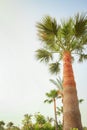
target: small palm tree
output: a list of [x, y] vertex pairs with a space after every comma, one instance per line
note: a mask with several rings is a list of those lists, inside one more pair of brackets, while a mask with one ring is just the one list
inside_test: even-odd
[[58, 125], [57, 118], [56, 105], [56, 100], [58, 97], [58, 91], [54, 89], [52, 90], [48, 93], [46, 93], [46, 95], [47, 99], [43, 101], [45, 102], [43, 103], [52, 103], [53, 101], [54, 105], [54, 109], [55, 121], [55, 130], [58, 130]]
[[24, 116], [24, 120], [22, 120], [23, 125], [29, 125], [27, 124], [31, 123], [31, 119], [32, 115], [31, 114], [29, 115], [30, 114], [25, 114]]
[[0, 127], [5, 125], [4, 121], [0, 121]]
[[11, 130], [14, 124], [12, 123], [14, 122], [8, 122], [7, 125], [7, 130]]
[[0, 121], [0, 130], [4, 130], [4, 125], [5, 125], [4, 121]]
[[[81, 14], [77, 13], [72, 19], [71, 16], [68, 20], [64, 21], [64, 19], [59, 25], [56, 20], [56, 19], [49, 16], [45, 16], [42, 20], [42, 21], [37, 23], [37, 29], [39, 38], [42, 43], [42, 48], [41, 48], [36, 51], [36, 55], [37, 59], [46, 63], [49, 63], [49, 69], [52, 74], [54, 73], [56, 74], [60, 72], [61, 59], [63, 62], [63, 97], [64, 95], [63, 101], [63, 105], [64, 123], [63, 130], [70, 130], [70, 128], [77, 128], [80, 130], [82, 130], [82, 126], [80, 113], [78, 104], [78, 100], [76, 87], [76, 83], [74, 77], [73, 69], [72, 67], [72, 63], [74, 60], [76, 55], [76, 59], [80, 62], [87, 59], [87, 53], [86, 55], [87, 49], [87, 18], [86, 14]], [[56, 58], [56, 62], [55, 60]]]
[[25, 114], [24, 117], [23, 121], [22, 119], [22, 123], [23, 125], [22, 130], [27, 130], [31, 129], [29, 130], [33, 129], [32, 116], [31, 114]]
[[[51, 83], [53, 83], [56, 87], [58, 90], [58, 97], [61, 98], [62, 98], [62, 104], [63, 102], [63, 83], [62, 85], [63, 82], [61, 78], [59, 77], [57, 78], [55, 79], [57, 80], [50, 79]], [[58, 105], [57, 110], [57, 114], [60, 115], [63, 113], [63, 107], [62, 105], [60, 109]], [[63, 121], [64, 123], [64, 118]]]
[[52, 117], [47, 117], [47, 122], [52, 123], [54, 120]]
[[63, 83], [62, 85], [63, 82], [60, 77], [58, 78], [55, 79], [57, 80], [50, 79], [50, 82], [54, 84], [58, 90], [58, 97], [61, 97], [63, 101]]

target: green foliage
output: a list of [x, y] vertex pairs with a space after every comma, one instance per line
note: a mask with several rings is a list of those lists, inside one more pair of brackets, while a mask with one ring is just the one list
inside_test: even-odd
[[79, 62], [84, 62], [82, 61], [87, 59], [87, 54], [81, 54], [79, 57]]
[[78, 102], [81, 103], [85, 100], [83, 99], [79, 99]]
[[54, 98], [57, 98], [58, 94], [58, 91], [54, 89], [52, 91], [51, 89], [49, 93], [46, 93], [46, 97], [48, 97], [48, 99], [53, 101]]
[[78, 128], [72, 128], [69, 130], [78, 130]]
[[4, 126], [5, 125], [4, 121], [0, 121], [0, 126]]
[[38, 49], [36, 52], [36, 58], [42, 62], [42, 61], [49, 62], [50, 59], [52, 59], [52, 54], [46, 50], [44, 49]]
[[63, 83], [62, 79], [59, 77], [55, 79], [56, 80], [50, 79], [50, 82], [54, 84], [57, 88], [58, 90], [62, 91], [63, 89], [62, 83]]
[[20, 130], [20, 128], [16, 126], [14, 126], [9, 130]]
[[49, 43], [49, 42], [54, 40], [55, 39], [55, 35], [57, 35], [58, 28], [56, 20], [50, 17], [51, 16], [47, 16], [43, 18], [42, 17], [42, 22], [38, 22], [36, 25], [36, 26], [38, 29], [38, 35], [40, 39], [40, 40], [45, 41], [48, 45]]
[[45, 116], [39, 113], [38, 113], [34, 115], [35, 117], [35, 122], [34, 126], [35, 130], [54, 130], [54, 126], [52, 126], [51, 121], [53, 120], [48, 120], [48, 117], [46, 120]]
[[13, 122], [9, 122], [7, 125], [7, 127], [8, 129], [12, 127], [13, 126]]
[[22, 130], [32, 130], [33, 126], [32, 120], [31, 116], [32, 117], [31, 113], [29, 116], [29, 114], [25, 114], [24, 117], [23, 121], [22, 119], [22, 123], [23, 125]]
[[66, 21], [62, 21], [61, 29], [62, 43], [64, 47], [65, 45], [65, 47], [67, 50], [70, 49], [70, 45], [69, 44], [70, 40], [73, 35], [73, 19], [70, 18], [70, 19]]
[[60, 71], [60, 63], [57, 62], [49, 64], [49, 70], [51, 73], [52, 74], [58, 74]]
[[84, 127], [83, 130], [87, 130], [87, 127]]
[[[23, 124], [22, 128], [17, 127], [19, 126], [14, 126], [12, 122], [9, 122], [5, 125], [10, 127], [5, 128], [7, 127], [4, 127], [5, 124], [4, 121], [0, 121], [0, 123], [1, 123], [3, 127], [0, 126], [0, 130], [55, 130], [55, 126], [51, 124], [54, 124], [52, 123], [53, 119], [54, 118], [48, 118], [47, 116], [47, 118], [43, 115], [39, 113], [36, 114], [32, 116], [36, 119], [34, 123], [33, 123], [31, 119], [31, 124], [25, 123]], [[58, 130], [63, 130], [63, 126], [60, 121], [58, 124]], [[31, 118], [32, 117], [28, 114], [26, 114], [24, 115], [24, 119], [21, 121], [25, 120], [25, 116], [26, 115], [28, 115], [26, 116]], [[69, 129], [72, 130], [79, 130], [76, 128], [71, 128], [73, 129]], [[87, 127], [84, 127], [83, 130], [87, 130]]]
[[78, 12], [77, 15], [75, 17], [75, 33], [76, 37], [80, 37], [85, 34], [87, 33], [87, 15], [86, 17], [85, 13], [79, 14]]
[[58, 125], [58, 130], [63, 130], [63, 126], [60, 122]]
[[38, 113], [36, 114], [35, 115], [35, 119], [37, 124], [41, 124], [41, 125], [45, 123], [46, 123], [46, 119], [45, 118], [42, 114]]
[[31, 120], [32, 115], [31, 114], [29, 115], [30, 114], [26, 114], [25, 113], [24, 118], [22, 121], [23, 126], [24, 125], [31, 124], [32, 120], [31, 122], [32, 118]]
[[54, 128], [50, 123], [46, 122], [46, 123], [42, 125], [38, 124], [35, 124], [35, 130], [56, 130]]
[[5, 125], [4, 121], [0, 121], [0, 130], [4, 130], [4, 125]]
[[[42, 21], [37, 23], [37, 29], [38, 35], [40, 39], [43, 44], [42, 45], [43, 50], [45, 50], [46, 51], [42, 51], [42, 49], [37, 50], [36, 52], [36, 56], [40, 61], [44, 61], [49, 63], [49, 69], [52, 75], [53, 74], [58, 74], [60, 70], [60, 63], [59, 63], [62, 58], [63, 58], [63, 52], [65, 51], [69, 51], [71, 54], [73, 60], [73, 62], [75, 58], [74, 55], [78, 56], [78, 61], [81, 62], [85, 60], [87, 60], [87, 53], [86, 55], [87, 47], [87, 17], [85, 13], [78, 13], [73, 17], [71, 17], [67, 20], [63, 20], [59, 25], [56, 20], [56, 19], [49, 16], [47, 16], [43, 17]], [[59, 61], [59, 62], [55, 62], [58, 61]], [[56, 57], [55, 55], [56, 53]], [[57, 57], [57, 61], [56, 59]]]
[[61, 106], [62, 107], [57, 107], [57, 113], [60, 117], [61, 114], [63, 114], [63, 107]]

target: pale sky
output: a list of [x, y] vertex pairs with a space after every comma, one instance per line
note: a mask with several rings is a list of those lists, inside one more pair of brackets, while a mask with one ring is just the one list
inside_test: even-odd
[[[46, 15], [50, 15], [51, 17], [55, 17], [59, 23], [62, 18], [67, 18], [70, 16], [74, 17], [72, 16], [78, 12], [86, 12], [87, 10], [87, 0], [66, 0], [62, 1], [58, 0], [0, 0], [0, 120], [2, 120], [6, 122], [12, 121], [15, 125], [20, 125], [21, 121], [23, 118], [24, 114], [28, 113], [29, 114], [33, 114], [36, 112], [41, 112], [41, 114], [43, 114], [47, 116], [53, 116], [53, 106], [51, 105], [44, 104], [43, 102], [45, 98], [45, 93], [49, 91], [50, 90], [55, 88], [49, 81], [50, 77], [54, 79], [54, 77], [50, 75], [47, 66], [42, 63], [39, 63], [35, 58], [35, 51], [40, 48], [40, 41], [38, 40], [36, 28], [36, 22], [40, 21], [42, 17]], [[82, 121], [84, 126], [87, 126], [87, 65], [87, 61], [81, 64], [75, 63], [73, 66], [76, 81], [77, 85], [78, 95], [79, 99], [83, 97], [84, 101], [80, 106], [81, 113], [82, 117]]]

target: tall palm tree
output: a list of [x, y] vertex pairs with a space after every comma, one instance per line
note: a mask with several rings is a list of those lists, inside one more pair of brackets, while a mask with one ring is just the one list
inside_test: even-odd
[[54, 105], [54, 109], [55, 121], [55, 130], [58, 130], [58, 125], [57, 118], [56, 105], [56, 100], [58, 96], [58, 91], [54, 89], [52, 90], [48, 93], [46, 93], [46, 95], [47, 99], [43, 101], [45, 102], [44, 103], [48, 102], [46, 103], [52, 103], [53, 101]]
[[[49, 69], [51, 73], [53, 73], [57, 74], [60, 70], [61, 60], [63, 61], [63, 96], [64, 94], [63, 101], [63, 107], [64, 123], [63, 130], [70, 130], [70, 128], [78, 128], [79, 130], [83, 130], [82, 129], [81, 117], [79, 109], [77, 92], [76, 87], [76, 83], [74, 77], [73, 69], [72, 67], [72, 63], [76, 56], [76, 59], [80, 62], [87, 59], [87, 53], [86, 55], [87, 49], [87, 17], [85, 13], [80, 13], [82, 14], [77, 13], [74, 17], [62, 21], [61, 24], [57, 24], [57, 23], [56, 19], [49, 16], [47, 16], [43, 17], [42, 21], [37, 23], [36, 27], [37, 27], [38, 34], [39, 38], [42, 43], [42, 48], [41, 48], [36, 51], [36, 55], [37, 59], [44, 62], [49, 63]], [[55, 61], [56, 57], [57, 59], [55, 63]]]

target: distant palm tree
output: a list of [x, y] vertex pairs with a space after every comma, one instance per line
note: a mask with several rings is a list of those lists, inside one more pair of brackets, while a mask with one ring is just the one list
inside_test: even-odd
[[[56, 87], [58, 90], [58, 97], [61, 98], [62, 98], [62, 104], [63, 102], [63, 82], [61, 78], [59, 77], [57, 78], [55, 79], [57, 80], [50, 79], [51, 83], [53, 83]], [[63, 107], [62, 105], [60, 109], [58, 105], [57, 110], [57, 114], [60, 115], [63, 113]], [[63, 121], [64, 123], [64, 118]]]
[[30, 114], [25, 114], [24, 116], [24, 120], [22, 120], [23, 125], [27, 125], [31, 123], [31, 119], [32, 115]]
[[8, 122], [7, 125], [7, 130], [11, 130], [11, 129], [13, 126], [13, 122]]
[[25, 114], [24, 117], [23, 121], [22, 119], [22, 123], [23, 125], [22, 130], [28, 130], [31, 129], [29, 130], [33, 129], [32, 119], [32, 115], [30, 114]]
[[63, 101], [63, 82], [61, 78], [59, 77], [57, 78], [55, 79], [57, 80], [50, 79], [50, 82], [54, 84], [58, 90], [58, 97], [61, 97]]
[[4, 121], [0, 121], [0, 126], [4, 126], [5, 125]]
[[[39, 38], [42, 43], [42, 48], [38, 49], [36, 52], [36, 56], [38, 60], [43, 61], [47, 63], [51, 63], [49, 65], [49, 69], [51, 73], [55, 73], [56, 75], [59, 71], [60, 73], [60, 69], [61, 59], [63, 62], [63, 96], [64, 94], [63, 101], [63, 105], [64, 123], [63, 130], [70, 130], [70, 128], [77, 128], [80, 130], [82, 130], [82, 126], [80, 113], [79, 109], [77, 93], [76, 86], [76, 82], [75, 82], [73, 70], [72, 65], [72, 60], [73, 62], [75, 58], [74, 55], [76, 55], [76, 59], [80, 62], [87, 59], [87, 53], [86, 55], [87, 49], [87, 18], [86, 14], [80, 14], [78, 13], [74, 16], [76, 17], [71, 18], [71, 17], [65, 21], [64, 20], [60, 23], [62, 24], [57, 24], [57, 23], [56, 19], [49, 16], [45, 16], [40, 23], [39, 21], [36, 26], [37, 28]], [[56, 62], [55, 60], [56, 58]]]
[[52, 123], [54, 120], [52, 117], [47, 117], [47, 122]]
[[47, 99], [43, 101], [45, 102], [44, 103], [48, 102], [46, 103], [52, 103], [53, 101], [54, 105], [54, 109], [55, 121], [55, 130], [58, 130], [58, 125], [57, 118], [56, 105], [56, 100], [58, 97], [58, 91], [54, 89], [52, 90], [48, 93], [46, 93], [46, 95]]
[[4, 125], [5, 125], [4, 121], [0, 121], [0, 130], [4, 130]]

